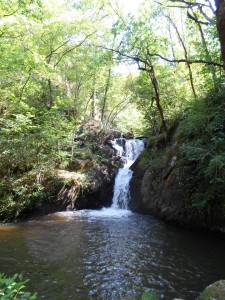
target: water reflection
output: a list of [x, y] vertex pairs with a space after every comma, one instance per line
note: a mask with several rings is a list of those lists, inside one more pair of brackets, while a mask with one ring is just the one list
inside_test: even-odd
[[1, 272], [11, 275], [17, 272], [21, 272], [30, 279], [30, 288], [39, 292], [40, 299], [140, 299], [145, 292], [154, 290], [163, 299], [171, 299], [175, 297], [181, 297], [187, 299], [194, 299], [205, 286], [214, 281], [225, 277], [224, 265], [225, 261], [224, 254], [225, 246], [224, 241], [168, 226], [148, 216], [142, 216], [122, 210], [117, 214], [111, 210], [104, 210], [100, 212], [91, 211], [60, 213], [44, 217], [39, 220], [7, 226], [0, 226], [0, 260]]
[[[82, 243], [81, 239], [83, 238], [82, 222], [79, 222], [79, 230], [75, 230], [73, 222], [70, 221], [74, 219], [74, 214], [70, 213], [67, 214], [59, 213], [44, 218], [40, 221], [32, 221], [24, 224], [24, 236], [27, 248], [29, 253], [38, 260], [41, 261], [58, 262], [64, 260], [70, 256], [70, 252], [73, 252], [80, 249], [78, 245]], [[76, 220], [78, 220], [82, 217], [78, 214], [76, 214]]]

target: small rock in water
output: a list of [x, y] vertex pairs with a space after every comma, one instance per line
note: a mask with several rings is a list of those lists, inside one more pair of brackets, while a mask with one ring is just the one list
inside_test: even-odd
[[71, 204], [66, 207], [66, 211], [73, 211], [74, 210], [74, 206], [75, 205]]

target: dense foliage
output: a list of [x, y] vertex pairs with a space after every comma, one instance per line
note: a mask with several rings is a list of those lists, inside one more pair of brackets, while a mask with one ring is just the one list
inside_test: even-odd
[[224, 116], [225, 110], [224, 101], [225, 95], [223, 93], [217, 96], [209, 94], [205, 101], [192, 104], [192, 110], [187, 117], [181, 124], [176, 137], [180, 152], [179, 169], [180, 180], [186, 192], [189, 204], [192, 209], [196, 209], [200, 212], [206, 214], [208, 219], [214, 217], [220, 222], [224, 218], [225, 210], [225, 155], [224, 151], [225, 147], [225, 129]]

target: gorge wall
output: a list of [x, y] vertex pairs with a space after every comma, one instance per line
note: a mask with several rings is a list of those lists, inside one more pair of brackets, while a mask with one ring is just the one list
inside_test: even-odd
[[147, 214], [151, 214], [162, 219], [170, 221], [177, 221], [183, 223], [188, 221], [186, 216], [185, 205], [183, 198], [182, 191], [179, 187], [179, 183], [175, 181], [174, 173], [174, 167], [176, 156], [173, 156], [168, 159], [166, 163], [162, 161], [161, 164], [157, 164], [153, 159], [146, 168], [142, 166], [141, 158], [132, 166], [133, 174], [130, 190], [131, 190], [131, 201], [129, 206], [131, 210]]
[[177, 223], [184, 226], [219, 231], [224, 231], [223, 220], [217, 216], [217, 210], [220, 208], [217, 207], [214, 212], [209, 215], [205, 209], [197, 209], [192, 206], [192, 202], [183, 186], [178, 174], [175, 160], [179, 159], [174, 155], [172, 156], [168, 156], [166, 160], [160, 162], [155, 159], [150, 160], [148, 167], [143, 167], [141, 160], [141, 158], [132, 166], [133, 176], [130, 185], [131, 199], [129, 207], [132, 211], [151, 215], [164, 220]]
[[194, 111], [188, 116], [178, 122], [172, 129], [169, 135], [170, 137], [167, 143], [163, 143], [161, 137], [150, 137], [145, 150], [136, 162], [131, 167], [134, 173], [130, 184], [131, 196], [129, 207], [132, 211], [146, 214], [150, 214], [164, 220], [178, 223], [190, 227], [197, 227], [213, 231], [225, 232], [225, 190], [224, 179], [225, 175], [224, 166], [224, 145], [225, 125], [221, 113], [224, 109], [224, 105], [221, 101], [209, 99], [212, 102], [206, 101], [203, 108]]

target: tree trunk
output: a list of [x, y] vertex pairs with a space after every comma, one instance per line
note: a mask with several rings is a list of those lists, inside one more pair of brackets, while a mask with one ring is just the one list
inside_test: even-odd
[[108, 74], [106, 82], [105, 90], [104, 95], [102, 108], [101, 115], [101, 120], [103, 123], [104, 117], [105, 109], [107, 101], [107, 97], [109, 88], [110, 87], [111, 71], [111, 65], [108, 71]]
[[160, 115], [161, 121], [162, 131], [164, 135], [165, 141], [167, 141], [168, 135], [168, 131], [165, 118], [164, 115], [163, 109], [161, 105], [160, 98], [158, 82], [156, 77], [154, 68], [152, 65], [151, 68], [149, 71], [149, 76], [151, 80], [154, 90], [155, 94], [154, 99], [156, 102], [156, 104], [158, 111]]
[[[199, 30], [202, 42], [203, 47], [204, 47], [206, 55], [206, 60], [210, 61], [214, 61], [213, 60], [208, 49], [207, 43], [205, 37], [203, 29], [201, 24], [196, 13], [195, 13], [193, 9], [191, 9], [192, 11], [192, 13], [195, 19], [195, 21]], [[214, 89], [217, 90], [217, 80], [216, 71], [214, 66], [209, 66], [209, 69], [212, 74], [213, 83], [214, 85]]]
[[215, 2], [217, 9], [216, 13], [217, 23], [217, 28], [221, 45], [222, 61], [223, 59], [224, 71], [225, 69], [225, 1], [223, 0], [215, 0]]
[[[159, 87], [154, 67], [152, 63], [150, 54], [149, 50], [147, 50], [148, 60], [145, 65], [144, 67], [141, 67], [139, 62], [138, 61], [138, 66], [139, 70], [141, 70], [147, 72], [150, 78], [151, 82], [153, 86], [154, 92], [153, 100], [155, 101], [160, 117], [161, 121], [161, 126], [165, 141], [166, 143], [168, 139], [168, 129], [167, 127], [163, 109], [161, 105], [160, 96]], [[148, 65], [148, 68], [146, 68], [146, 65]]]
[[49, 109], [51, 109], [54, 103], [53, 93], [52, 88], [52, 84], [51, 79], [48, 79], [49, 91], [49, 104], [48, 105]]
[[94, 76], [93, 83], [92, 98], [92, 108], [91, 115], [94, 120], [95, 120], [96, 116], [96, 76]]
[[[187, 49], [181, 36], [179, 31], [177, 27], [173, 21], [169, 16], [166, 16], [170, 21], [174, 28], [177, 34], [179, 40], [181, 44], [184, 51], [184, 53], [186, 61], [190, 60], [188, 58], [188, 54]], [[197, 96], [194, 84], [193, 76], [191, 67], [190, 63], [187, 62], [186, 64], [188, 69], [190, 81], [190, 84], [195, 98], [196, 100]]]

